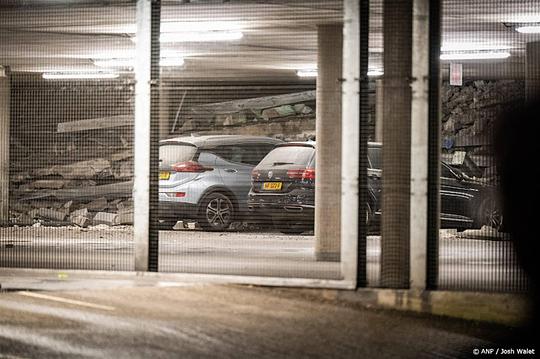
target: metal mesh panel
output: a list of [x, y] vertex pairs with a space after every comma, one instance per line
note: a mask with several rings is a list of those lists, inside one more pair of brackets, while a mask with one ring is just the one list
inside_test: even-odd
[[[314, 238], [315, 197], [314, 176], [325, 175], [316, 165], [314, 140], [316, 133], [316, 115], [322, 111], [339, 112], [340, 99], [326, 92], [326, 105], [318, 107], [319, 97], [316, 82], [331, 68], [335, 73], [325, 74], [337, 84], [341, 74], [340, 46], [325, 38], [341, 38], [341, 25], [335, 26], [343, 16], [341, 1], [331, 2], [276, 1], [264, 3], [254, 2], [163, 5], [162, 26], [168, 27], [171, 40], [161, 43], [161, 53], [181, 52], [184, 63], [181, 68], [162, 69], [160, 93], [160, 152], [159, 219], [161, 231], [159, 237], [159, 271], [238, 275], [341, 279], [339, 260], [339, 238], [327, 247]], [[339, 210], [339, 197], [326, 202], [327, 215]], [[317, 47], [335, 46], [335, 52], [320, 54]], [[335, 61], [334, 65], [321, 68], [320, 61]], [[333, 152], [331, 161], [339, 164], [341, 158]], [[330, 28], [317, 31], [317, 25], [331, 24]], [[317, 253], [337, 257], [317, 259]], [[334, 127], [339, 124], [337, 119], [327, 119]], [[339, 229], [339, 221], [333, 221], [333, 227]], [[282, 146], [293, 141], [296, 145]]]
[[522, 291], [528, 288], [526, 277], [518, 262], [510, 236], [504, 222], [503, 209], [500, 199], [499, 173], [494, 156], [496, 130], [504, 115], [520, 107], [525, 98], [525, 84], [530, 81], [525, 74], [526, 44], [535, 39], [535, 35], [519, 33], [519, 26], [523, 26], [540, 8], [536, 2], [476, 1], [457, 1], [446, 4], [443, 11], [443, 23], [441, 65], [442, 78], [441, 93], [441, 136], [442, 140], [440, 196], [441, 200], [441, 233], [439, 245], [439, 289], [449, 289], [494, 291]]
[[32, 2], [9, 2], [1, 5], [0, 65], [4, 66], [0, 80], [7, 90], [1, 94], [10, 98], [8, 106], [2, 106], [8, 121], [1, 126], [7, 132], [0, 151], [8, 159], [9, 182], [3, 182], [3, 188], [10, 188], [1, 201], [9, 212], [3, 214], [0, 236], [0, 267], [119, 270], [133, 270], [133, 261], [131, 180], [133, 172], [132, 151], [133, 81], [129, 72], [107, 66], [101, 62], [112, 56], [126, 58], [129, 63], [133, 56], [132, 42], [122, 34], [124, 25], [134, 22], [134, 6], [129, 2], [118, 2], [110, 6], [98, 6], [82, 2], [70, 7]]

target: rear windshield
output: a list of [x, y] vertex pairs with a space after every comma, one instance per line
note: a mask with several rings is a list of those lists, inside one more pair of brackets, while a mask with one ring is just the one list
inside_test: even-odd
[[278, 147], [271, 151], [261, 162], [257, 167], [270, 167], [286, 165], [296, 165], [307, 166], [309, 163], [314, 153], [314, 148], [305, 146], [281, 146], [283, 147]]
[[382, 148], [380, 147], [370, 147], [372, 148], [368, 148], [368, 153], [369, 167], [373, 169], [382, 169]]
[[168, 145], [161, 145], [159, 152], [160, 166], [170, 166], [176, 163], [189, 161], [192, 160], [197, 150], [197, 148], [193, 146], [185, 145], [172, 144]]

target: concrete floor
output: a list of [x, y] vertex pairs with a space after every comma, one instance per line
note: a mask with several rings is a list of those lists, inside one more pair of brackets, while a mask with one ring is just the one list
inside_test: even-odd
[[193, 358], [429, 358], [469, 357], [475, 348], [496, 348], [500, 339], [512, 334], [511, 329], [469, 322], [395, 312], [362, 309], [314, 299], [296, 291], [251, 287], [184, 284], [180, 287], [101, 289], [60, 292], [9, 292], [0, 294], [0, 357], [16, 358]]
[[[278, 233], [178, 231], [161, 231], [159, 241], [159, 271], [164, 272], [260, 276], [323, 279], [341, 279], [340, 263], [315, 261], [313, 236], [289, 236]], [[83, 230], [72, 227], [52, 228], [0, 228], [0, 267], [116, 270], [133, 271], [133, 245], [131, 227]], [[523, 289], [526, 285], [509, 241], [460, 238], [445, 231], [440, 241], [439, 270], [440, 288], [452, 289], [513, 291]], [[369, 236], [367, 243], [367, 271], [369, 284], [375, 286], [379, 283], [380, 249], [380, 236]]]

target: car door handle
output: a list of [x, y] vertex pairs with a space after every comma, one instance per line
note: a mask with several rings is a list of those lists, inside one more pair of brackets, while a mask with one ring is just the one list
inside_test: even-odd
[[226, 169], [223, 171], [230, 173], [236, 173], [239, 172], [235, 169]]

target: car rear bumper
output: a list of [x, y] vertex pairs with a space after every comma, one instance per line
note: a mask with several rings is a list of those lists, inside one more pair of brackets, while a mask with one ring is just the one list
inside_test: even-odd
[[158, 207], [158, 218], [162, 220], [174, 220], [193, 219], [197, 219], [197, 206], [193, 204], [180, 202], [174, 202], [160, 201]]
[[256, 194], [251, 192], [247, 203], [249, 212], [253, 218], [258, 218], [287, 219], [300, 220], [312, 223], [314, 220], [314, 205], [309, 196], [307, 202], [305, 197], [300, 197], [305, 201], [299, 201], [297, 193], [282, 194], [278, 195], [264, 194]]

